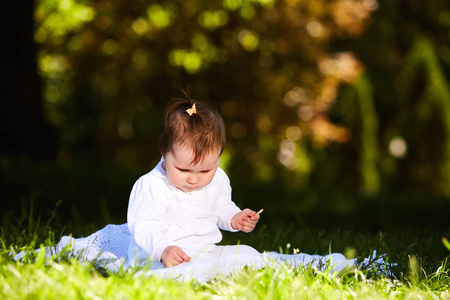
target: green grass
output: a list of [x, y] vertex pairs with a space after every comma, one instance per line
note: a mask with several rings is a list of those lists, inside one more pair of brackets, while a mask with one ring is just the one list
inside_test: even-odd
[[311, 268], [292, 269], [285, 267], [275, 269], [267, 268], [260, 270], [243, 270], [227, 278], [219, 278], [206, 284], [200, 284], [194, 281], [182, 282], [154, 277], [136, 276], [132, 270], [104, 277], [88, 263], [81, 264], [74, 260], [70, 260], [58, 263], [39, 255], [34, 263], [15, 263], [2, 255], [0, 259], [0, 298], [5, 299], [162, 299], [441, 299], [450, 298], [448, 275], [448, 267], [444, 272], [443, 268], [428, 276], [427, 281], [400, 280], [384, 277], [368, 277], [364, 271], [351, 270], [343, 274], [331, 273], [326, 270], [322, 272]]
[[[394, 276], [381, 275], [368, 269], [350, 269], [340, 273], [317, 269], [311, 266], [295, 269], [287, 267], [265, 268], [260, 270], [244, 269], [230, 277], [216, 279], [203, 285], [195, 281], [181, 282], [152, 276], [148, 277], [136, 275], [136, 270], [126, 270], [113, 274], [106, 272], [92, 263], [82, 263], [64, 256], [52, 259], [44, 257], [42, 252], [35, 254], [33, 250], [42, 246], [54, 245], [65, 231], [62, 221], [57, 219], [55, 211], [44, 217], [33, 217], [34, 212], [22, 212], [18, 219], [4, 218], [1, 229], [0, 244], [3, 250], [0, 254], [0, 299], [208, 299], [450, 299], [450, 251], [442, 238], [449, 237], [450, 230], [427, 228], [418, 230], [414, 228], [401, 228], [386, 232], [365, 232], [353, 228], [328, 230], [309, 228], [299, 228], [294, 224], [265, 223], [262, 218], [260, 226], [252, 234], [234, 233], [225, 233], [223, 244], [246, 243], [260, 250], [279, 251], [290, 254], [297, 248], [300, 252], [323, 254], [340, 251], [350, 257], [364, 258], [375, 249], [380, 253], [386, 253], [388, 261], [398, 264], [393, 270]], [[8, 253], [29, 250], [29, 257], [21, 262], [15, 262]]]

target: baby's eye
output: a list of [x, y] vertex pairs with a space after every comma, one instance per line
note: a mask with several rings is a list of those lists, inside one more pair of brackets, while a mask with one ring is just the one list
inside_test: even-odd
[[204, 170], [202, 171], [200, 172], [202, 173], [208, 173], [212, 170]]
[[176, 168], [181, 172], [189, 172], [189, 170], [188, 169], [184, 169]]

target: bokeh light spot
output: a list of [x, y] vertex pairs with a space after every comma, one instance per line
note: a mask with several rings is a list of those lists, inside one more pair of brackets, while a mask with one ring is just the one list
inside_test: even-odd
[[167, 5], [163, 7], [157, 4], [155, 4], [150, 6], [147, 10], [147, 14], [152, 23], [158, 28], [161, 29], [165, 28], [169, 26], [173, 20], [176, 14], [176, 6], [172, 5]]
[[268, 116], [265, 115], [257, 118], [256, 123], [257, 126], [260, 131], [265, 133], [269, 132], [272, 128], [273, 124], [271, 120]]
[[306, 29], [309, 35], [313, 37], [317, 37], [321, 36], [323, 32], [323, 28], [322, 24], [316, 21], [312, 21], [307, 24]]
[[210, 30], [214, 30], [227, 24], [228, 20], [228, 13], [224, 10], [220, 10], [214, 11], [208, 10], [203, 12], [202, 12], [198, 20], [199, 24], [206, 29]]
[[105, 54], [110, 55], [111, 55], [115, 54], [118, 50], [119, 46], [117, 42], [115, 40], [109, 39], [105, 41], [102, 46], [102, 50]]
[[248, 30], [243, 30], [238, 34], [238, 39], [242, 46], [248, 51], [252, 52], [256, 50], [257, 50], [259, 43], [259, 38], [258, 34]]
[[254, 18], [256, 11], [255, 13], [255, 9], [252, 4], [247, 3], [241, 7], [240, 12], [241, 15], [243, 19], [250, 20]]
[[299, 87], [294, 87], [285, 94], [283, 99], [286, 105], [290, 106], [294, 106], [300, 103], [301, 102], [305, 102], [306, 95], [305, 90]]
[[390, 141], [389, 146], [389, 151], [391, 155], [397, 158], [401, 158], [405, 156], [407, 152], [407, 145], [406, 141], [403, 137], [397, 136]]
[[224, 0], [223, 3], [223, 5], [226, 9], [231, 10], [235, 10], [242, 6], [242, 0]]
[[295, 143], [293, 141], [289, 140], [283, 140], [280, 144], [279, 150], [277, 156], [278, 160], [287, 168], [292, 170], [296, 168], [298, 164], [298, 161], [296, 157], [296, 153], [297, 147]]
[[302, 137], [302, 133], [300, 128], [297, 126], [290, 126], [286, 128], [285, 133], [286, 137], [288, 140], [297, 141]]
[[144, 34], [148, 31], [149, 27], [147, 22], [146, 20], [142, 18], [137, 18], [132, 24], [132, 28], [135, 33], [139, 35], [143, 35]]
[[185, 55], [183, 65], [185, 69], [188, 73], [197, 73], [202, 65], [202, 56], [198, 53], [194, 52], [190, 52]]

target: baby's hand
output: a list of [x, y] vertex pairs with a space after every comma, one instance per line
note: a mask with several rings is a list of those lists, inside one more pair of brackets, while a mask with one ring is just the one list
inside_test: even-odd
[[161, 256], [161, 261], [164, 265], [166, 267], [171, 267], [175, 266], [184, 262], [190, 262], [192, 258], [188, 256], [180, 247], [176, 246], [169, 246], [164, 249], [164, 250]]
[[260, 217], [255, 211], [248, 209], [244, 209], [244, 210], [234, 215], [232, 219], [231, 220], [231, 224], [232, 228], [236, 230], [240, 230], [247, 233], [252, 231], [255, 227]]

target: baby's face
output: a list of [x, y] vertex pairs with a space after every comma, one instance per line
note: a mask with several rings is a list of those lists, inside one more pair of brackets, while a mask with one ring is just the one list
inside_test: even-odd
[[220, 150], [207, 154], [201, 161], [196, 164], [191, 163], [194, 156], [193, 150], [176, 144], [175, 144], [170, 152], [166, 153], [165, 158], [165, 167], [169, 181], [173, 185], [184, 192], [190, 192], [208, 185], [212, 180], [219, 165]]

